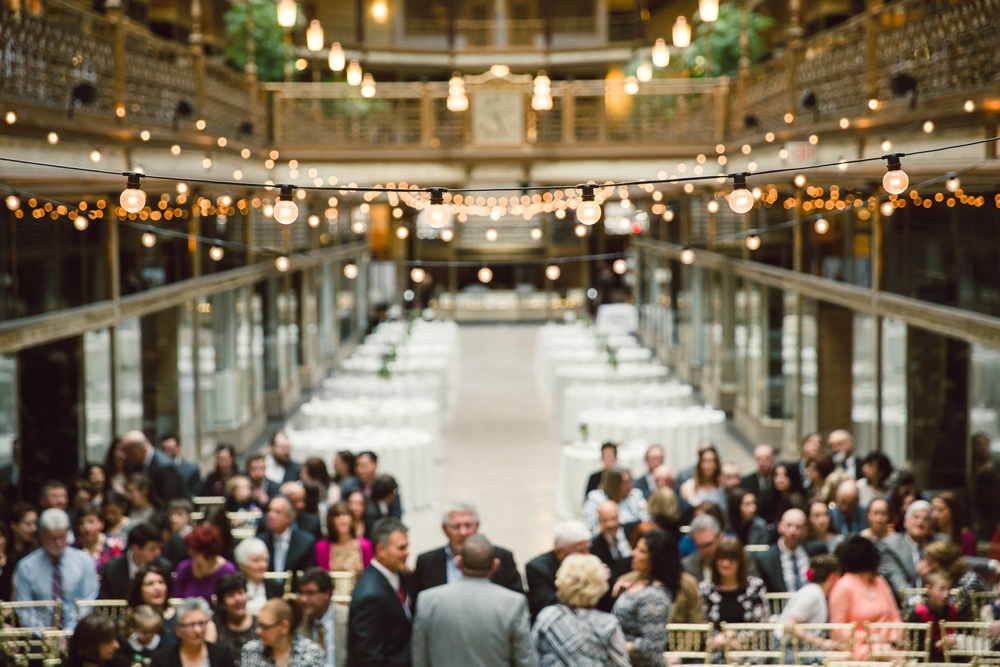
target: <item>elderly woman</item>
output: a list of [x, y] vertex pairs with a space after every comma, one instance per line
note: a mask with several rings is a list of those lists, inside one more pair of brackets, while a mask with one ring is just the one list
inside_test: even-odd
[[646, 501], [641, 491], [633, 487], [631, 472], [623, 468], [613, 467], [604, 471], [598, 488], [589, 492], [583, 507], [583, 519], [595, 536], [599, 531], [598, 511], [601, 504], [610, 499], [618, 503], [619, 521], [621, 525], [625, 525], [649, 520]]
[[626, 638], [626, 648], [635, 667], [645, 667], [660, 666], [664, 665], [663, 654], [667, 642], [666, 625], [671, 616], [673, 604], [671, 590], [676, 591], [679, 583], [680, 570], [671, 570], [671, 563], [676, 564], [676, 559], [671, 560], [671, 545], [676, 552], [676, 544], [665, 531], [655, 529], [647, 532], [638, 540], [632, 554], [633, 569], [639, 576], [616, 600], [612, 611], [619, 621]]
[[236, 667], [238, 663], [236, 655], [226, 646], [206, 641], [206, 634], [211, 623], [211, 609], [206, 601], [198, 597], [191, 597], [182, 601], [177, 607], [176, 613], [175, 632], [178, 640], [177, 644], [162, 647], [154, 655], [153, 662], [160, 667]]
[[829, 623], [856, 623], [854, 650], [854, 661], [868, 661], [868, 647], [864, 622], [897, 623], [902, 621], [893, 592], [888, 583], [879, 573], [880, 563], [880, 554], [874, 542], [859, 535], [847, 537], [840, 546], [837, 555], [841, 562], [842, 576], [832, 588], [828, 597]]
[[255, 617], [269, 599], [281, 597], [283, 593], [283, 586], [281, 582], [276, 580], [265, 580], [264, 576], [269, 567], [270, 555], [267, 545], [261, 540], [255, 537], [243, 539], [236, 547], [234, 555], [239, 572], [244, 576], [247, 599], [246, 607], [249, 614]]
[[971, 593], [986, 592], [990, 590], [983, 578], [973, 570], [965, 559], [958, 544], [942, 540], [938, 540], [927, 545], [924, 550], [925, 559], [917, 564], [916, 569], [921, 577], [934, 570], [943, 570], [958, 591], [955, 602], [959, 621], [971, 621], [978, 620], [978, 610], [973, 609]]
[[247, 579], [240, 573], [225, 575], [218, 580], [215, 590], [216, 610], [215, 624], [217, 629], [218, 643], [226, 646], [236, 654], [241, 653], [243, 644], [253, 640], [256, 635], [256, 618], [248, 611]]
[[596, 556], [572, 554], [566, 557], [558, 569], [555, 581], [557, 597], [560, 603], [543, 608], [539, 613], [532, 631], [533, 640], [539, 656], [539, 667], [574, 667], [578, 664], [625, 667], [630, 665], [623, 632], [616, 616], [593, 609], [608, 589], [607, 570]]
[[296, 598], [269, 600], [258, 616], [258, 625], [256, 631], [258, 638], [243, 645], [241, 667], [324, 667], [326, 660], [326, 652], [316, 642], [296, 634], [296, 629], [300, 626], [303, 616], [302, 606]]
[[180, 562], [177, 567], [174, 585], [174, 592], [177, 597], [200, 597], [207, 601], [211, 599], [217, 581], [221, 576], [236, 572], [236, 566], [221, 556], [223, 545], [218, 528], [208, 523], [203, 523], [185, 536], [184, 541], [188, 549], [189, 559]]
[[67, 667], [104, 667], [111, 664], [119, 645], [117, 638], [118, 632], [117, 623], [104, 612], [92, 612], [79, 621], [68, 644], [68, 655], [63, 665]]

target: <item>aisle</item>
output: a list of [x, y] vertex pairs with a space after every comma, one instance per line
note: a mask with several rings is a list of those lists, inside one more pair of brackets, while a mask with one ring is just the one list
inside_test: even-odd
[[[439, 472], [440, 485], [436, 494], [442, 508], [450, 499], [468, 499], [477, 505], [481, 516], [481, 531], [496, 543], [513, 551], [520, 569], [533, 557], [551, 549], [554, 520], [553, 501], [560, 448], [558, 437], [544, 410], [535, 380], [534, 363], [535, 326], [492, 325], [488, 326], [463, 326], [460, 331], [461, 349], [461, 369], [452, 421], [445, 434]], [[411, 528], [411, 563], [419, 552], [442, 545], [445, 539], [440, 529], [440, 508], [409, 513], [404, 518]]]

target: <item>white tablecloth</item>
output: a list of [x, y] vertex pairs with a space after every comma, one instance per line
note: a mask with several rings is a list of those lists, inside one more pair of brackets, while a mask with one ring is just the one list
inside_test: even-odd
[[637, 330], [639, 321], [637, 308], [634, 304], [618, 303], [614, 304], [603, 304], [598, 307], [596, 315], [596, 327], [603, 332], [622, 331], [631, 333]]
[[388, 398], [393, 397], [426, 397], [440, 402], [444, 400], [443, 381], [439, 375], [413, 373], [392, 376], [388, 379], [377, 376], [339, 375], [323, 380], [321, 387], [321, 397], [326, 400], [339, 399], [352, 399], [360, 397]]
[[618, 384], [602, 383], [569, 385], [564, 391], [561, 412], [561, 434], [564, 442], [571, 442], [579, 437], [579, 412], [599, 408], [612, 408], [621, 409], [647, 407], [685, 407], [693, 405], [693, 388], [689, 385], [673, 382], [667, 383], [632, 383]]
[[299, 428], [303, 430], [319, 428], [355, 428], [369, 426], [393, 428], [410, 427], [426, 431], [434, 436], [434, 457], [440, 456], [441, 415], [439, 403], [429, 398], [362, 398], [351, 400], [338, 400], [328, 401], [315, 399], [302, 405], [299, 414]]
[[408, 342], [443, 342], [451, 344], [457, 344], [458, 338], [458, 326], [455, 322], [445, 321], [430, 321], [416, 320], [410, 326], [407, 322], [397, 321], [382, 322], [366, 339], [367, 341], [387, 343], [399, 343], [404, 340]]
[[642, 440], [661, 445], [664, 451], [664, 462], [672, 467], [675, 471], [695, 465], [697, 444], [707, 438], [720, 447], [725, 436], [725, 412], [707, 407], [694, 406], [683, 408], [649, 408], [627, 409], [601, 408], [583, 411], [579, 415], [578, 419], [589, 427], [588, 440], [598, 443], [606, 441], [620, 442]]
[[[599, 441], [590, 440], [586, 443], [569, 444], [563, 447], [559, 466], [555, 499], [555, 508], [556, 516], [561, 519], [570, 519], [582, 517], [582, 506], [585, 499], [585, 492], [590, 475], [601, 469]], [[631, 470], [634, 479], [647, 473], [644, 458], [648, 443], [644, 441], [634, 441], [621, 444], [618, 449], [618, 466]]]
[[374, 451], [379, 456], [378, 472], [392, 475], [397, 481], [404, 511], [429, 507], [434, 501], [436, 485], [432, 446], [434, 437], [428, 432], [412, 428], [394, 428], [360, 427], [362, 428], [291, 430], [287, 431], [291, 444], [292, 458], [299, 461], [316, 456], [331, 464], [335, 452], [346, 449], [356, 453], [365, 450]]
[[582, 364], [572, 364], [560, 367], [555, 372], [555, 380], [548, 395], [551, 407], [557, 424], [563, 423], [560, 410], [565, 389], [569, 386], [575, 384], [609, 383], [613, 384], [632, 383], [657, 383], [665, 381], [669, 374], [668, 369], [662, 365], [651, 363], [621, 363], [615, 368], [602, 361]]

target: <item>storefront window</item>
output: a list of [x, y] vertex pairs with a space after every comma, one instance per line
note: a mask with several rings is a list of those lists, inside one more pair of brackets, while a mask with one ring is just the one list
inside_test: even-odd
[[[85, 333], [83, 337], [84, 351], [85, 399], [85, 447], [88, 461], [103, 462], [108, 447], [114, 435], [112, 423], [111, 362], [111, 337], [109, 328]], [[12, 398], [18, 394], [12, 393]]]

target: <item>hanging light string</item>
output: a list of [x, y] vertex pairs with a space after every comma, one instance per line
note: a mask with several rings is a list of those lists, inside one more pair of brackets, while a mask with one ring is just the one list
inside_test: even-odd
[[545, 265], [565, 264], [586, 261], [593, 261], [624, 258], [628, 253], [624, 252], [618, 252], [571, 256], [513, 260], [482, 260], [478, 261], [448, 260], [411, 260], [395, 261], [396, 264], [409, 267], [469, 267], [502, 266]]

